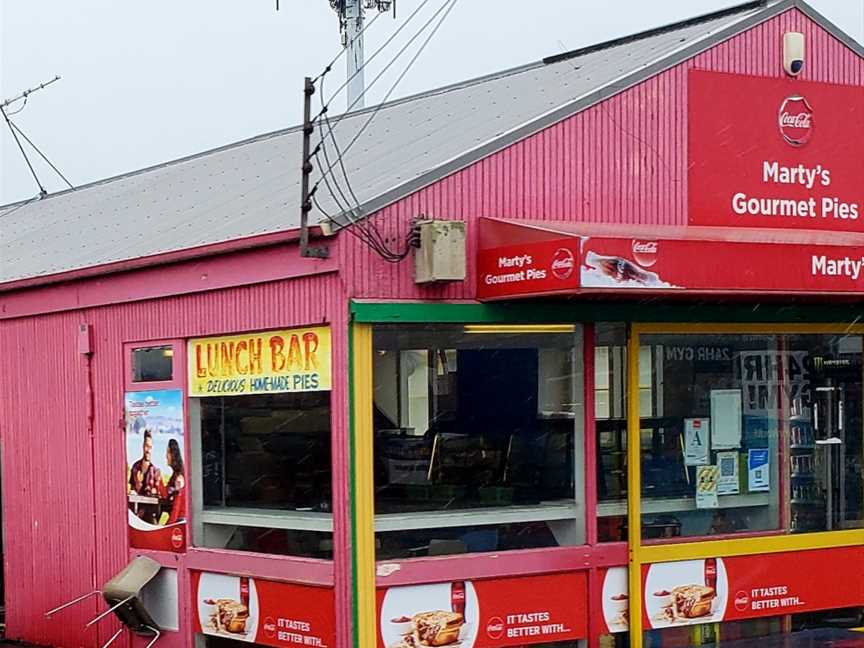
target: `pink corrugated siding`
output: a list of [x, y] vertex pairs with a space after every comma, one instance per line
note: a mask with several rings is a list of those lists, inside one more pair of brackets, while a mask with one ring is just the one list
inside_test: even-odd
[[[81, 631], [85, 621], [95, 615], [96, 602], [63, 613], [53, 621], [44, 621], [42, 611], [94, 588], [95, 581], [104, 582], [124, 565], [128, 554], [123, 479], [125, 460], [121, 423], [123, 416], [123, 342], [139, 340], [176, 338], [329, 322], [333, 328], [333, 450], [335, 466], [347, 466], [347, 301], [336, 274], [25, 319], [0, 322], [4, 351], [0, 356], [0, 418], [2, 422], [3, 488], [8, 636], [40, 644], [60, 646], [94, 646], [110, 637], [111, 622], [106, 621], [101, 633]], [[78, 325], [85, 322], [93, 326], [93, 385], [95, 396], [95, 450], [92, 457], [86, 427], [85, 358], [78, 353]], [[347, 545], [350, 536], [345, 524], [336, 526], [336, 572], [351, 573]], [[346, 475], [338, 472], [334, 484], [334, 508], [338, 520], [347, 520], [348, 492]], [[350, 602], [350, 583], [340, 578], [338, 595]], [[341, 611], [342, 637], [350, 626], [350, 610]], [[190, 633], [169, 636], [169, 645], [182, 645]]]
[[[475, 247], [473, 223], [482, 216], [613, 223], [673, 225], [687, 223], [687, 73], [690, 68], [775, 77], [783, 76], [781, 34], [791, 30], [804, 32], [808, 51], [803, 80], [861, 85], [864, 81], [864, 62], [854, 53], [798, 10], [790, 10], [614, 97], [472, 165], [384, 209], [373, 218], [394, 245], [402, 245], [411, 219], [423, 213], [437, 218], [466, 220], [469, 224], [468, 246]], [[378, 259], [352, 237], [343, 236], [342, 258], [351, 293], [357, 297], [416, 299], [473, 299], [475, 294], [473, 259], [470, 253], [467, 282], [432, 288], [417, 288], [410, 262], [401, 263], [397, 269]]]
[[[337, 631], [340, 648], [350, 642], [350, 566], [348, 516], [347, 296], [390, 299], [473, 299], [475, 291], [470, 253], [468, 282], [418, 289], [409, 261], [394, 266], [379, 260], [353, 238], [343, 233], [335, 251], [343, 273], [259, 285], [0, 322], [0, 439], [2, 445], [4, 524], [9, 636], [57, 646], [98, 645], [109, 631], [83, 633], [81, 627], [97, 608], [96, 603], [71, 611], [52, 623], [44, 620], [41, 612], [104, 581], [124, 564], [127, 556], [125, 510], [122, 487], [124, 452], [121, 430], [123, 381], [122, 344], [134, 340], [177, 338], [326, 322], [333, 325], [333, 457], [337, 470], [334, 485], [337, 598], [347, 604], [338, 607]], [[411, 219], [423, 214], [469, 221], [469, 250], [474, 249], [477, 217], [486, 216], [631, 224], [683, 224], [687, 219], [687, 69], [696, 68], [780, 77], [780, 34], [792, 28], [806, 33], [809, 53], [804, 79], [862, 85], [864, 65], [857, 56], [796, 11], [790, 11], [601, 104], [532, 136], [382, 210], [374, 219], [394, 247], [404, 242]], [[92, 452], [86, 429], [85, 361], [76, 348], [79, 323], [91, 324], [94, 334], [95, 445]]]

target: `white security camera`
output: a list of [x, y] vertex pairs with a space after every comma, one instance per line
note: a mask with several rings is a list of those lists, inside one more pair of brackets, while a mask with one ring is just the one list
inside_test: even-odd
[[792, 76], [798, 76], [804, 67], [805, 47], [804, 34], [797, 32], [789, 32], [784, 34], [783, 43], [783, 63], [785, 71]]

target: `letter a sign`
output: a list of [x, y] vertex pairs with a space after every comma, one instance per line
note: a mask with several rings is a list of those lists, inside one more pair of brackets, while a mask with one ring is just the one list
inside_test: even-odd
[[707, 418], [689, 418], [685, 420], [684, 439], [684, 445], [685, 465], [690, 466], [705, 465], [709, 463], [710, 438], [710, 420]]

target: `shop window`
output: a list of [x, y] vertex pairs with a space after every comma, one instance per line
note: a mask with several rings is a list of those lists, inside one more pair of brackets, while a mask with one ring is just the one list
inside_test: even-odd
[[[857, 336], [806, 335], [795, 336], [718, 334], [719, 335], [642, 335], [639, 344], [652, 349], [654, 405], [649, 411], [642, 402], [641, 426], [643, 539], [783, 530], [790, 533], [861, 527], [862, 523], [861, 338]], [[781, 510], [788, 507], [783, 521]]]
[[[602, 542], [627, 540], [626, 507], [627, 482], [626, 443], [626, 412], [627, 366], [626, 325], [618, 323], [596, 323], [595, 328], [594, 373], [595, 419], [598, 508], [598, 539]], [[651, 373], [644, 373], [640, 382], [640, 402], [652, 404]], [[639, 358], [650, 359], [650, 354], [642, 353]]]
[[432, 326], [377, 328], [374, 335], [374, 400], [376, 511], [379, 557], [391, 558], [578, 544], [584, 541], [582, 401], [581, 329], [571, 326]]
[[218, 397], [194, 399], [191, 413], [199, 430], [198, 445], [201, 511], [195, 520], [199, 527], [195, 543], [213, 547], [319, 558], [332, 558], [330, 391], [313, 391]]
[[169, 345], [150, 347], [132, 348], [132, 382], [136, 383], [143, 382], [152, 382], [171, 381], [173, 377], [173, 347]]
[[655, 351], [660, 360], [653, 368], [653, 385], [660, 408], [651, 410], [641, 409], [641, 434], [643, 539], [776, 530], [780, 525], [779, 470], [782, 419], [778, 379], [766, 386], [771, 401], [748, 398], [753, 385], [752, 364], [775, 358], [780, 350], [776, 336], [723, 335], [642, 335], [640, 344]]

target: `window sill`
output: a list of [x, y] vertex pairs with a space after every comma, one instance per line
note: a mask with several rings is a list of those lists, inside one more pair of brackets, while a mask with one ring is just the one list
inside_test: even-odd
[[379, 532], [490, 525], [544, 521], [576, 520], [578, 509], [576, 502], [549, 502], [551, 503], [529, 506], [516, 506], [416, 512], [375, 515], [375, 531]]
[[261, 509], [249, 508], [233, 508], [231, 509], [203, 510], [198, 515], [198, 520], [205, 524], [210, 524], [294, 530], [313, 531], [329, 533], [333, 533], [333, 518], [332, 513], [327, 513]]
[[[674, 498], [668, 499], [654, 498], [642, 500], [641, 514], [667, 513], [697, 510], [695, 503], [695, 498]], [[720, 509], [727, 508], [736, 508], [762, 506], [769, 506], [772, 502], [771, 493], [752, 493], [740, 495], [727, 495], [719, 496]], [[597, 512], [598, 517], [622, 516], [627, 515], [627, 504], [625, 500], [598, 503]]]

